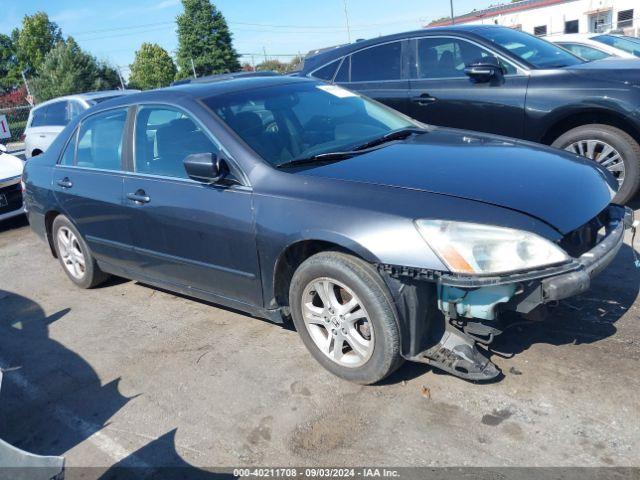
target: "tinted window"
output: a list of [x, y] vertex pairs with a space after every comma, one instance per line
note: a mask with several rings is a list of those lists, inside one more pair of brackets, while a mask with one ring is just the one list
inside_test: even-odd
[[68, 108], [68, 101], [61, 101], [59, 102], [55, 102], [47, 106], [46, 120], [46, 124], [52, 126], [63, 126], [67, 125], [69, 121]]
[[552, 68], [557, 68], [584, 63], [581, 59], [551, 43], [536, 37], [517, 30], [506, 28], [485, 28], [477, 32], [489, 40], [511, 52], [512, 54], [539, 69]]
[[396, 112], [340, 87], [313, 82], [308, 83], [283, 85], [231, 93], [206, 99], [205, 103], [229, 125], [254, 151], [271, 164], [280, 164], [296, 158], [303, 158], [332, 151], [344, 151], [397, 129], [418, 126]]
[[182, 111], [168, 107], [148, 106], [139, 109], [136, 120], [135, 135], [135, 171], [141, 173], [182, 178], [188, 178], [184, 166], [183, 161], [188, 155], [196, 153], [217, 153], [218, 149], [197, 124]]
[[579, 21], [577, 20], [572, 20], [570, 21], [566, 21], [565, 24], [564, 33], [578, 33], [579, 31]]
[[344, 59], [333, 81], [337, 83], [342, 82], [349, 82], [350, 77], [350, 73], [351, 57], [347, 55]]
[[[492, 53], [474, 44], [460, 39], [440, 37], [417, 39], [417, 47], [416, 70], [417, 78], [439, 78], [466, 77], [464, 70], [465, 66], [483, 58], [493, 56]], [[516, 73], [515, 68], [505, 62], [500, 62], [506, 73]]]
[[69, 141], [61, 158], [59, 163], [62, 165], [74, 165], [75, 151], [77, 136], [77, 130], [75, 130], [72, 137]]
[[589, 46], [579, 44], [565, 43], [557, 43], [561, 46], [572, 52], [574, 54], [585, 60], [590, 61], [597, 60], [609, 57], [609, 54]]
[[127, 116], [127, 109], [119, 109], [105, 112], [91, 116], [81, 123], [79, 134], [77, 152], [77, 166], [109, 170], [121, 170], [121, 165], [123, 138], [123, 134]]
[[312, 76], [319, 79], [329, 81], [333, 80], [333, 78], [340, 63], [340, 60], [337, 60], [313, 72]]
[[640, 41], [628, 39], [622, 36], [606, 35], [599, 35], [591, 39], [614, 47], [635, 55], [640, 57]]
[[49, 106], [44, 106], [39, 108], [35, 108], [32, 112], [32, 120], [30, 126], [33, 127], [43, 126], [46, 125], [46, 111]]
[[361, 50], [351, 55], [351, 81], [368, 81], [395, 80], [401, 78], [401, 42], [393, 42]]
[[541, 25], [543, 26], [538, 26], [534, 27], [534, 35], [539, 36], [543, 36], [547, 34], [547, 26], [545, 25]]

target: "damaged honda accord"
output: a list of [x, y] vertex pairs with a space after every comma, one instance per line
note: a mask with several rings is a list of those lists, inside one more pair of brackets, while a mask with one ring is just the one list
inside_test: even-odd
[[25, 200], [31, 226], [48, 244], [73, 284], [91, 289], [114, 274], [281, 322], [291, 318], [305, 346], [320, 364], [341, 378], [364, 384], [376, 383], [394, 371], [405, 360], [423, 362], [467, 380], [490, 380], [501, 374], [489, 358], [486, 346], [505, 329], [505, 312], [530, 313], [543, 304], [585, 292], [592, 278], [610, 263], [623, 243], [624, 229], [633, 225], [632, 211], [611, 203], [618, 183], [605, 168], [573, 154], [513, 139], [424, 125], [349, 90], [307, 79], [269, 76], [248, 78], [227, 78], [130, 95], [100, 104], [73, 121], [44, 154], [29, 161], [24, 172]]

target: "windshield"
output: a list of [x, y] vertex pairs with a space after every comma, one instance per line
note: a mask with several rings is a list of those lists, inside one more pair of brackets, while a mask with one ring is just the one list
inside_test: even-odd
[[640, 57], [640, 40], [627, 38], [628, 37], [609, 35], [602, 35], [591, 38], [594, 40], [619, 49], [632, 54], [636, 56]]
[[551, 43], [518, 30], [506, 28], [487, 28], [480, 31], [479, 34], [496, 44], [508, 50], [514, 55], [524, 61], [539, 69], [559, 68], [584, 63], [583, 60], [563, 49]]
[[415, 128], [421, 125], [388, 108], [335, 85], [307, 82], [303, 82], [241, 91], [205, 99], [205, 103], [233, 129], [251, 148], [272, 165], [280, 165], [294, 160], [332, 152], [347, 151], [390, 132], [406, 128]]

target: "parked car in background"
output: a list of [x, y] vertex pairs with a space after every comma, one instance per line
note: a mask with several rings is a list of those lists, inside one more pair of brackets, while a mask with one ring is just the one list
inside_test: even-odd
[[588, 157], [606, 167], [617, 179], [621, 187], [615, 201], [624, 203], [631, 199], [640, 185], [640, 72], [636, 59], [610, 59], [588, 62], [549, 42], [517, 30], [504, 27], [469, 25], [426, 29], [382, 37], [332, 48], [306, 58], [300, 74], [338, 84], [362, 93], [425, 123], [486, 132], [529, 140], [567, 150]]
[[498, 317], [506, 310], [528, 313], [541, 304], [585, 292], [594, 276], [610, 263], [623, 243], [625, 225], [631, 225], [631, 211], [610, 203], [619, 184], [603, 166], [572, 153], [501, 137], [427, 126], [354, 92], [315, 80], [281, 76], [268, 76], [175, 86], [105, 102], [73, 121], [45, 153], [27, 162], [24, 177], [29, 225], [47, 242], [72, 283], [90, 289], [114, 274], [242, 310], [280, 323], [290, 314], [304, 344], [319, 363], [338, 376], [359, 383], [375, 383], [397, 368], [404, 359], [423, 362], [468, 380], [489, 380], [500, 373], [475, 343], [489, 344], [505, 327]]
[[26, 159], [44, 152], [58, 135], [71, 120], [92, 106], [104, 101], [123, 95], [139, 92], [139, 90], [113, 90], [109, 91], [90, 92], [56, 98], [37, 105], [30, 112], [24, 134]]
[[575, 55], [587, 61], [599, 60], [610, 57], [638, 59], [638, 55], [636, 55], [631, 51], [621, 49], [596, 39], [603, 38], [613, 37], [613, 35], [606, 35], [595, 33], [591, 34], [573, 34], [553, 35], [541, 37], [546, 40], [562, 47], [568, 50]]
[[23, 201], [21, 185], [21, 177], [23, 172], [24, 162], [18, 158], [8, 153], [5, 145], [0, 144], [0, 221], [20, 215], [24, 213], [23, 206]]

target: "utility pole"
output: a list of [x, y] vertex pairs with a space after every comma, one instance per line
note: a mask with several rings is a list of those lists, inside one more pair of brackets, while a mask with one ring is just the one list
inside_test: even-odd
[[117, 71], [120, 81], [121, 85], [121, 89], [124, 90], [125, 90], [125, 86], [121, 72], [120, 67], [121, 66], [116, 66]]
[[25, 74], [25, 70], [21, 70], [21, 74], [27, 91], [27, 99], [32, 106], [34, 103], [34, 99], [31, 93]]
[[454, 15], [453, 3], [453, 0], [450, 0], [450, 4], [451, 20], [451, 21], [452, 26], [455, 22]]
[[193, 74], [194, 78], [197, 78], [197, 76], [194, 63], [193, 58], [190, 58]]
[[351, 39], [350, 26], [348, 13], [347, 4], [347, 0], [343, 0], [345, 17], [346, 21], [347, 34], [348, 38], [348, 43], [351, 43]]
[[267, 56], [266, 49], [263, 45], [262, 49], [263, 49], [264, 59], [265, 63], [267, 60]]

